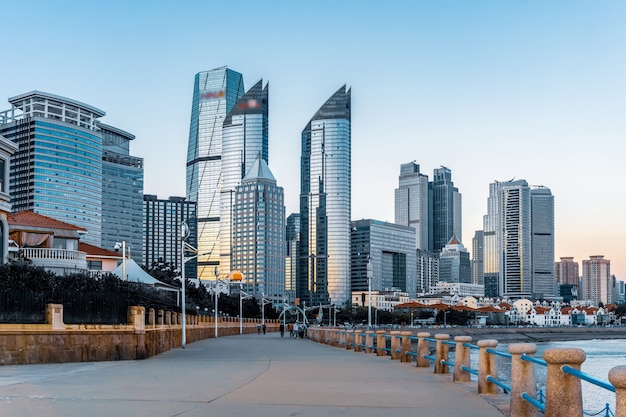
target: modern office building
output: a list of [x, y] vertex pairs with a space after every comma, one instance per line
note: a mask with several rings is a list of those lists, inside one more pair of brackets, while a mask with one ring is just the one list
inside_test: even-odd
[[611, 302], [613, 298], [612, 289], [613, 286], [611, 277], [610, 266], [610, 260], [605, 259], [601, 254], [596, 256], [590, 256], [590, 260], [582, 260], [582, 266], [583, 272], [582, 277], [584, 294], [581, 298], [590, 300], [597, 305], [600, 303], [606, 304]]
[[462, 241], [462, 200], [461, 195], [458, 190], [453, 184], [451, 170], [443, 166], [434, 170], [433, 175], [433, 181], [429, 183], [430, 217], [429, 221], [431, 234], [428, 241], [432, 242], [430, 249], [438, 252], [451, 241], [450, 240], [454, 235], [458, 241]]
[[270, 300], [274, 304], [282, 303], [285, 296], [285, 261], [286, 255], [284, 189], [279, 186], [264, 159], [259, 155], [239, 186], [235, 189], [233, 213], [233, 239], [231, 265], [233, 270], [241, 271], [243, 278], [243, 290], [248, 294], [254, 296], [259, 300], [263, 298]]
[[0, 134], [17, 145], [18, 149], [11, 158], [9, 190], [13, 212], [29, 210], [76, 226], [87, 231], [81, 241], [101, 247], [102, 228], [103, 138], [96, 121], [105, 115], [104, 111], [76, 100], [38, 91], [32, 91], [8, 99], [12, 107], [0, 113]]
[[287, 250], [285, 264], [285, 286], [286, 300], [290, 303], [294, 303], [296, 296], [297, 280], [297, 276], [296, 272], [297, 268], [297, 258], [300, 246], [300, 217], [299, 213], [293, 213], [287, 217], [286, 224], [286, 236]]
[[472, 241], [472, 283], [478, 285], [484, 285], [484, 238], [482, 229], [475, 232], [474, 237]]
[[472, 284], [472, 280], [470, 260], [470, 256], [462, 243], [453, 235], [448, 244], [443, 247], [439, 254], [439, 282], [458, 283]]
[[436, 286], [439, 281], [439, 254], [431, 251], [416, 249], [416, 260], [417, 266], [416, 270], [417, 280], [417, 290], [418, 294], [424, 294], [428, 293]]
[[220, 238], [221, 192], [224, 179], [222, 171], [222, 140], [223, 124], [227, 116], [237, 103], [244, 93], [243, 78], [241, 74], [225, 67], [198, 73], [195, 77], [191, 114], [186, 171], [186, 199], [197, 203], [198, 229], [198, 245], [199, 253], [211, 253], [198, 258], [198, 274], [200, 279], [216, 279], [215, 272], [226, 274], [230, 271], [220, 271]]
[[230, 272], [231, 254], [231, 248], [233, 244], [232, 227], [234, 222], [232, 218], [235, 187], [240, 185], [245, 174], [251, 169], [252, 165], [259, 156], [268, 164], [268, 85], [263, 88], [261, 80], [246, 92], [237, 102], [227, 115], [223, 122], [221, 167], [223, 180], [221, 189], [220, 220], [220, 270], [224, 273]]
[[144, 240], [143, 219], [144, 208], [143, 191], [144, 179], [143, 158], [135, 157], [130, 155], [130, 142], [135, 139], [134, 135], [117, 128], [102, 123], [98, 123], [103, 139], [102, 170], [102, 230], [101, 247], [112, 251], [117, 242], [124, 242], [127, 249], [127, 255], [140, 265], [144, 264], [144, 255], [143, 244]]
[[[151, 267], [155, 264], [170, 264], [175, 269], [180, 269], [183, 257], [181, 236], [183, 222], [187, 224], [189, 234], [185, 240], [190, 245], [197, 248], [197, 215], [195, 202], [187, 201], [185, 197], [170, 197], [166, 199], [160, 199], [155, 195], [145, 194], [143, 198], [144, 204], [144, 219], [142, 223], [144, 230], [144, 241], [143, 245], [145, 265]], [[189, 279], [197, 279], [197, 258], [185, 262], [185, 276]], [[187, 256], [193, 256], [190, 252]]]
[[10, 196], [9, 192], [10, 164], [11, 155], [18, 149], [16, 144], [0, 135], [0, 263], [6, 262], [8, 252], [9, 230], [9, 226], [7, 221], [7, 217], [11, 211]]
[[561, 257], [559, 262], [554, 262], [554, 271], [555, 281], [560, 285], [568, 284], [578, 287], [579, 283], [580, 276], [579, 271], [579, 263], [574, 261], [574, 257]]
[[531, 258], [532, 288], [533, 298], [538, 299], [554, 297], [559, 295], [558, 288], [554, 276], [555, 243], [554, 234], [555, 229], [554, 214], [554, 198], [550, 190], [546, 187], [541, 186], [532, 188], [530, 193], [531, 207], [531, 239], [532, 243], [531, 252]]
[[[415, 237], [415, 228], [369, 219], [365, 219], [351, 222], [351, 282], [352, 292], [367, 291], [370, 287], [374, 291], [398, 291], [408, 293], [410, 297], [415, 297], [417, 291]], [[371, 278], [371, 283], [367, 281]]]
[[400, 168], [399, 186], [395, 191], [395, 223], [400, 225], [412, 227], [416, 230], [416, 248], [422, 250], [432, 250], [429, 238], [430, 233], [429, 216], [429, 188], [428, 177], [420, 172], [420, 166], [414, 162], [402, 164]]
[[350, 232], [351, 210], [351, 91], [344, 85], [316, 112], [302, 132], [301, 181], [300, 201], [301, 237], [300, 253], [298, 260], [298, 281], [297, 296], [309, 305], [314, 304], [332, 304], [340, 305], [350, 301], [351, 294], [350, 281]]

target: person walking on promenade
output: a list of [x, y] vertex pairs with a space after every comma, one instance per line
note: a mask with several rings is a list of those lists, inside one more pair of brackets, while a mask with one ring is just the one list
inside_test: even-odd
[[257, 324], [257, 332], [260, 336], [261, 330], [261, 325], [259, 324]]
[[289, 323], [288, 326], [288, 330], [290, 338], [294, 337], [293, 336], [293, 323]]
[[264, 322], [262, 325], [262, 330], [264, 336], [266, 333], [266, 325]]
[[300, 323], [296, 322], [293, 327], [292, 337], [297, 340], [299, 328], [299, 324]]
[[281, 322], [280, 327], [279, 325], [279, 330], [282, 338], [283, 337], [284, 337], [285, 328], [284, 323]]

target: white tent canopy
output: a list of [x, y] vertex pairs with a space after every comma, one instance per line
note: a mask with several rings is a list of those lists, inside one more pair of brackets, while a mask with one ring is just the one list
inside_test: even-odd
[[[143, 270], [133, 259], [127, 259], [125, 263], [126, 280], [130, 282], [135, 282], [153, 286], [166, 290], [173, 290], [178, 291], [177, 288], [162, 282], [156, 279]], [[124, 266], [121, 264], [111, 272], [121, 278], [124, 279], [122, 270]]]

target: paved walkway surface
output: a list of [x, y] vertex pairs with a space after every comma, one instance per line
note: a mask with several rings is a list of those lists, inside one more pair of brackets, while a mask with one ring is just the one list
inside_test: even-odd
[[109, 417], [113, 416], [186, 417], [212, 416], [221, 417], [342, 416], [429, 417], [457, 416], [468, 417], [503, 417], [499, 410], [466, 388], [453, 383], [449, 377], [432, 374], [432, 369], [419, 369], [412, 365], [320, 344], [308, 340], [281, 338], [278, 333], [264, 335], [245, 335], [209, 339], [187, 345], [187, 349], [176, 349], [146, 360], [132, 361], [10, 366], [0, 366], [0, 417], [54, 416], [65, 417]]

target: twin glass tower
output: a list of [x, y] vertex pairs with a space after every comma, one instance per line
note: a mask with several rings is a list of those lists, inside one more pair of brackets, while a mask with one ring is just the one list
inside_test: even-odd
[[[285, 297], [285, 261], [286, 253], [285, 218], [282, 188], [278, 187], [268, 167], [268, 88], [260, 81], [244, 93], [243, 76], [225, 66], [196, 74], [195, 80], [188, 146], [186, 174], [186, 194], [188, 199], [197, 203], [198, 227], [198, 252], [205, 255], [198, 257], [198, 278], [209, 281], [238, 268], [253, 283], [255, 290], [276, 299]], [[343, 86], [319, 109], [302, 132], [300, 211], [300, 242], [296, 263], [296, 296], [308, 305], [333, 302], [338, 304], [350, 299], [351, 133], [350, 90]], [[275, 284], [279, 275], [283, 283], [279, 291]], [[242, 259], [252, 256], [253, 260]]]

